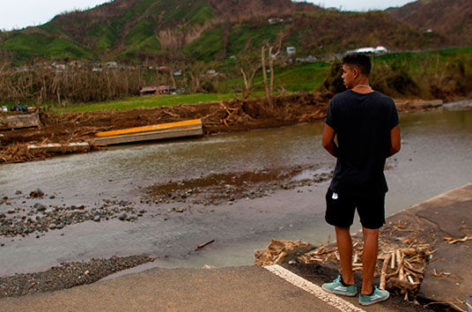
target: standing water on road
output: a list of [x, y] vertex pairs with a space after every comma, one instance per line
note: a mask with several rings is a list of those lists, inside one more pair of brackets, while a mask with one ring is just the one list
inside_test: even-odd
[[[157, 257], [156, 265], [167, 267], [200, 267], [205, 264], [219, 266], [248, 265], [253, 263], [253, 250], [265, 247], [271, 239], [301, 239], [315, 244], [334, 236], [331, 228], [324, 221], [324, 197], [329, 181], [306, 184], [295, 188], [273, 190], [259, 197], [238, 199], [215, 204], [169, 203], [147, 203], [144, 199], [145, 191], [149, 186], [202, 178], [214, 174], [254, 171], [287, 167], [311, 168], [300, 173], [294, 181], [320, 173], [328, 173], [334, 168], [335, 160], [320, 146], [323, 123], [319, 122], [289, 127], [219, 135], [196, 139], [135, 146], [116, 147], [105, 151], [27, 163], [3, 165], [0, 170], [0, 196], [9, 198], [0, 205], [0, 213], [6, 214], [12, 207], [30, 209], [36, 204], [56, 206], [84, 205], [86, 209], [100, 209], [104, 202], [115, 201], [147, 211], [134, 222], [125, 222], [115, 219], [78, 223], [45, 233], [34, 233], [26, 236], [0, 237], [0, 276], [45, 270], [62, 262], [87, 260], [94, 258], [148, 254]], [[387, 215], [393, 214], [414, 204], [472, 181], [472, 110], [462, 111], [440, 111], [400, 115], [403, 139], [402, 151], [388, 160], [386, 174], [390, 190], [387, 196]], [[30, 198], [26, 195], [39, 187], [46, 194], [45, 198]], [[198, 251], [193, 250], [196, 245], [211, 240], [215, 242]], [[353, 231], [360, 227], [357, 222], [353, 227]]]

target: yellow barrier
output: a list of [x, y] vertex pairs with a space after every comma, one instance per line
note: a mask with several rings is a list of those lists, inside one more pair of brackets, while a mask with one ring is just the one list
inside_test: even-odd
[[195, 119], [193, 120], [189, 120], [177, 122], [161, 124], [153, 125], [138, 127], [123, 129], [119, 130], [115, 130], [100, 132], [96, 133], [96, 136], [100, 137], [121, 135], [153, 131], [167, 129], [177, 127], [183, 127], [188, 126], [201, 125], [201, 119]]

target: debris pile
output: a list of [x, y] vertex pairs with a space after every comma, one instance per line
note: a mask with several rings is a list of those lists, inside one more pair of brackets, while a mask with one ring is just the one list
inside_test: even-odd
[[387, 285], [389, 290], [397, 290], [404, 295], [405, 300], [409, 300], [409, 296], [414, 296], [418, 291], [422, 281], [429, 257], [436, 251], [429, 251], [430, 245], [424, 244], [426, 245], [419, 245], [406, 248], [395, 248], [381, 254], [378, 259], [383, 262], [380, 273], [380, 288], [385, 290]]
[[[419, 290], [429, 258], [435, 251], [430, 251], [430, 244], [423, 244], [413, 245], [406, 248], [391, 245], [381, 241], [379, 244], [379, 249], [378, 264], [376, 269], [375, 276], [380, 278], [380, 284], [379, 288], [397, 291], [404, 295], [405, 300], [409, 300], [409, 296], [414, 296]], [[298, 257], [298, 261], [307, 264], [332, 262], [338, 264], [339, 260], [338, 248], [333, 244], [326, 246], [323, 245], [310, 252]], [[353, 240], [353, 270], [356, 271], [362, 270], [362, 261], [363, 245], [361, 240]]]
[[289, 260], [290, 258], [295, 257], [308, 251], [314, 248], [314, 246], [308, 243], [305, 243], [299, 240], [294, 242], [295, 241], [283, 240], [272, 240], [270, 244], [264, 249], [255, 251], [255, 265], [260, 266], [264, 266], [283, 263]]

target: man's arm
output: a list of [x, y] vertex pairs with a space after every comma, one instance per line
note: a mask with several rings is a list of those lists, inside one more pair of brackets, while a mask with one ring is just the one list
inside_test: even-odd
[[322, 145], [329, 153], [335, 157], [337, 157], [337, 147], [334, 141], [335, 134], [335, 130], [332, 127], [325, 123], [324, 126], [322, 141]]
[[395, 154], [400, 151], [401, 146], [401, 142], [400, 129], [399, 125], [397, 125], [390, 131], [391, 143], [390, 151], [388, 157], [389, 157]]

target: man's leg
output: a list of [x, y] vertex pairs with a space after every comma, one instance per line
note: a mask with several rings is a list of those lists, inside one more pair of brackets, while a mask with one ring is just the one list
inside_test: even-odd
[[379, 229], [368, 229], [363, 227], [364, 244], [363, 251], [362, 259], [363, 265], [363, 277], [361, 294], [367, 295], [372, 293], [373, 289], [373, 277], [375, 269], [377, 259], [378, 245]]
[[352, 267], [352, 254], [353, 252], [352, 241], [350, 233], [350, 227], [342, 227], [336, 226], [335, 228], [336, 232], [336, 236], [338, 249], [340, 256], [340, 261], [342, 272], [342, 278], [344, 282], [348, 285], [354, 284], [354, 279]]

